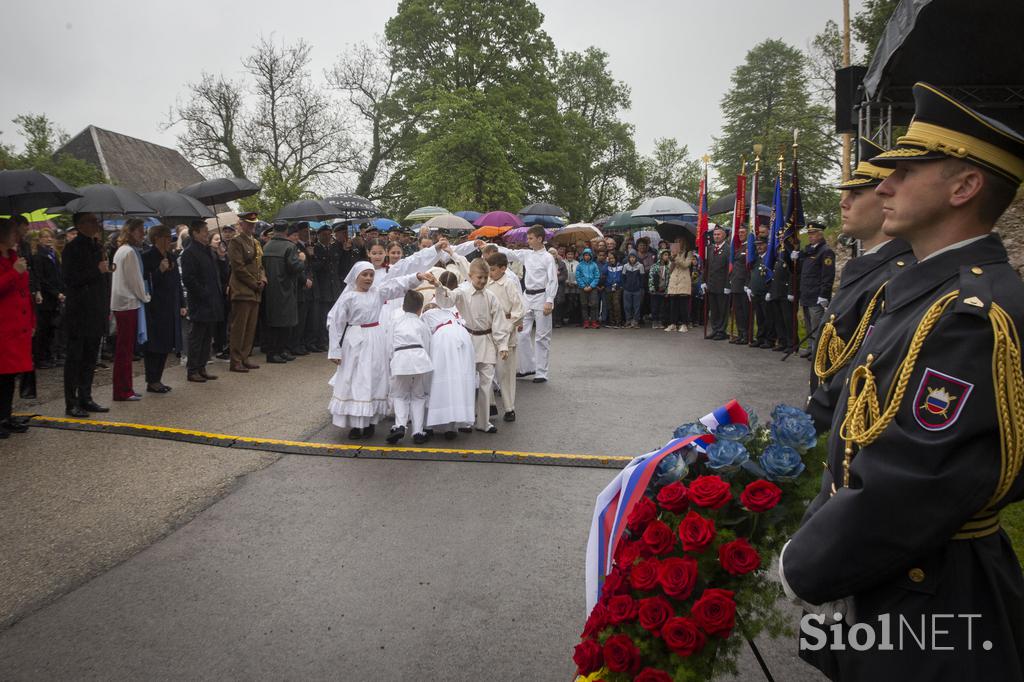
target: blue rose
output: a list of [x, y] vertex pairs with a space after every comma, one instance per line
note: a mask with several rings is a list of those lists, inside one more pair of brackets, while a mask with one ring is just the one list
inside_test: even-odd
[[733, 440], [718, 440], [707, 448], [708, 467], [719, 472], [728, 473], [736, 470], [749, 460], [749, 454], [745, 447], [740, 442]]
[[813, 447], [817, 441], [817, 436], [811, 416], [801, 412], [800, 416], [785, 415], [772, 421], [770, 429], [772, 440], [777, 444], [789, 447], [802, 453]]
[[784, 445], [772, 444], [766, 447], [759, 460], [761, 466], [770, 480], [779, 481], [787, 481], [796, 479], [805, 469], [799, 453], [794, 449]]
[[725, 424], [718, 427], [714, 432], [717, 439], [721, 439], [733, 441], [738, 441], [742, 442], [747, 440], [750, 436], [751, 430], [746, 424], [735, 423], [733, 424]]
[[708, 433], [707, 428], [699, 422], [692, 422], [683, 424], [676, 428], [673, 434], [673, 437], [679, 439], [695, 436], [704, 435]]
[[771, 417], [773, 421], [778, 420], [784, 417], [803, 417], [808, 416], [804, 410], [791, 406], [783, 404], [779, 404], [772, 410]]
[[652, 479], [653, 486], [661, 487], [680, 480], [685, 477], [688, 472], [688, 466], [683, 455], [679, 451], [668, 455], [658, 464]]

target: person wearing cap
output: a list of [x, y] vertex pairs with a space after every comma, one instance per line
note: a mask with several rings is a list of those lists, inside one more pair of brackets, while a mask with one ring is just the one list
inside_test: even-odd
[[755, 241], [756, 254], [751, 266], [749, 280], [744, 292], [750, 302], [755, 326], [755, 334], [750, 341], [750, 346], [765, 349], [771, 349], [775, 342], [775, 332], [765, 299], [769, 287], [768, 270], [763, 258], [767, 251], [767, 239], [758, 237]]
[[794, 307], [793, 280], [793, 268], [796, 267], [791, 255], [799, 249], [799, 236], [795, 234], [785, 240], [780, 233], [779, 238], [779, 246], [772, 269], [772, 275], [765, 298], [771, 318], [771, 322], [776, 338], [776, 345], [771, 349], [775, 352], [796, 352], [796, 320]]
[[810, 396], [805, 410], [814, 418], [819, 433], [830, 428], [839, 393], [849, 374], [849, 361], [876, 316], [880, 314], [881, 287], [900, 270], [912, 264], [915, 260], [909, 244], [903, 240], [891, 238], [883, 232], [882, 198], [874, 190], [893, 170], [871, 164], [870, 159], [882, 153], [884, 149], [863, 137], [859, 142], [858, 163], [850, 179], [835, 186], [842, 192], [840, 204], [843, 235], [859, 241], [863, 253], [848, 262], [841, 273], [839, 286], [824, 313], [822, 327], [818, 331], [816, 351], [810, 377]]
[[229, 370], [235, 372], [246, 372], [260, 367], [250, 360], [259, 318], [260, 303], [267, 280], [263, 265], [263, 248], [253, 234], [257, 224], [256, 213], [239, 215], [238, 234], [227, 242], [227, 256], [231, 273], [228, 286], [230, 294], [231, 307], [229, 337]]
[[290, 225], [287, 232], [288, 238], [303, 255], [303, 269], [296, 277], [297, 320], [289, 335], [288, 350], [293, 356], [306, 356], [315, 350], [309, 347], [308, 331], [311, 324], [311, 319], [315, 314], [315, 310], [313, 274], [311, 266], [313, 249], [309, 244], [309, 222], [302, 221]]
[[273, 225], [273, 236], [266, 245], [263, 252], [263, 264], [268, 283], [264, 292], [264, 311], [263, 348], [269, 364], [279, 364], [296, 359], [287, 349], [293, 327], [298, 323], [297, 279], [304, 273], [306, 256], [287, 235], [289, 225], [283, 221], [276, 221]]
[[326, 352], [328, 343], [327, 324], [327, 316], [341, 292], [341, 281], [338, 276], [340, 263], [340, 246], [331, 243], [332, 232], [329, 226], [323, 225], [316, 230], [316, 240], [313, 246], [313, 256], [310, 260], [313, 273], [315, 310], [313, 317], [314, 331], [312, 341], [317, 352]]
[[[1024, 327], [1024, 284], [1009, 263], [1006, 249], [992, 226], [1013, 200], [1024, 177], [1024, 135], [975, 111], [932, 85], [914, 85], [915, 116], [893, 149], [873, 157], [871, 164], [894, 169], [874, 190], [882, 199], [884, 234], [908, 241], [918, 262], [899, 270], [885, 286], [881, 311], [856, 352], [833, 418], [822, 490], [800, 528], [783, 549], [778, 564], [784, 589], [810, 612], [802, 621], [802, 654], [834, 680], [1024, 680], [1024, 579], [1018, 558], [999, 520], [1002, 508], [1024, 497], [1024, 432], [1024, 390], [1019, 340]], [[904, 638], [902, 646], [886, 647], [876, 637], [869, 646], [820, 647], [818, 635], [863, 644], [868, 629], [881, 637], [886, 617], [895, 633], [927, 627], [921, 645]]]
[[824, 225], [813, 221], [808, 223], [804, 231], [808, 238], [808, 243], [802, 250], [793, 252], [797, 257], [799, 277], [799, 301], [803, 315], [808, 344], [808, 348], [800, 349], [799, 357], [810, 358], [815, 347], [816, 334], [826, 307], [831, 299], [835, 278], [835, 256], [824, 235]]
[[215, 327], [224, 320], [224, 299], [221, 272], [217, 262], [217, 257], [209, 246], [210, 237], [207, 224], [203, 219], [191, 220], [189, 228], [189, 243], [182, 253], [179, 260], [182, 281], [186, 299], [187, 314], [190, 324], [187, 343], [188, 347], [187, 362], [187, 381], [201, 383], [218, 378], [205, 369], [210, 357]]

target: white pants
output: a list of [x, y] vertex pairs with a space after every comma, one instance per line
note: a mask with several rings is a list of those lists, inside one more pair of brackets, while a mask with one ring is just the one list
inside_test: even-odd
[[517, 346], [513, 346], [508, 349], [508, 358], [505, 360], [498, 359], [496, 367], [496, 383], [500, 387], [502, 404], [505, 412], [513, 411], [515, 406], [517, 360]]
[[[553, 315], [543, 315], [543, 305], [540, 309], [528, 308], [523, 319], [523, 331], [519, 333], [518, 341], [519, 355], [518, 369], [520, 373], [526, 373], [535, 372], [537, 378], [547, 378], [549, 367], [549, 351], [553, 322]], [[532, 338], [534, 330], [536, 339]]]
[[495, 374], [495, 365], [491, 363], [476, 362], [476, 370], [479, 384], [476, 402], [476, 421], [475, 425], [477, 429], [486, 430], [491, 427], [489, 419], [490, 407], [493, 402], [493, 390], [492, 386]]
[[396, 376], [392, 378], [391, 393], [395, 411], [395, 427], [406, 426], [411, 419], [413, 434], [425, 433], [425, 421], [427, 394], [427, 375], [423, 374]]

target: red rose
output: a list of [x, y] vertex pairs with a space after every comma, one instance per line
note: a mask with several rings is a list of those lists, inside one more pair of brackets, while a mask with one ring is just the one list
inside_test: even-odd
[[678, 533], [685, 552], [702, 552], [711, 544], [715, 537], [716, 533], [714, 521], [710, 519], [706, 519], [694, 511], [690, 511], [680, 524]]
[[651, 554], [658, 556], [668, 553], [673, 547], [675, 543], [675, 536], [670, 527], [662, 521], [656, 520], [649, 523], [643, 534], [642, 539], [646, 550]]
[[634, 566], [630, 575], [630, 582], [633, 589], [643, 591], [653, 590], [658, 583], [659, 569], [659, 560], [655, 558], [650, 558], [642, 561]]
[[623, 538], [620, 541], [615, 550], [615, 560], [616, 564], [623, 567], [630, 567], [640, 555], [642, 547], [640, 541], [628, 541]]
[[627, 522], [628, 529], [638, 534], [642, 533], [648, 524], [657, 517], [657, 508], [653, 501], [646, 497], [641, 497], [634, 507], [629, 516]]
[[609, 618], [607, 608], [601, 603], [597, 603], [586, 621], [581, 638], [592, 638], [597, 636], [603, 629], [609, 625]]
[[623, 592], [626, 586], [625, 581], [626, 577], [623, 571], [620, 567], [616, 566], [605, 578], [600, 593], [600, 600], [605, 603], [612, 597]]
[[579, 675], [586, 675], [599, 669], [604, 664], [603, 650], [600, 644], [593, 640], [588, 639], [583, 641], [574, 648], [573, 660], [577, 667], [577, 671]]
[[668, 595], [678, 599], [685, 599], [690, 596], [694, 588], [697, 576], [697, 561], [691, 557], [671, 557], [660, 561], [658, 580], [664, 590]]
[[749, 484], [740, 495], [740, 500], [743, 506], [750, 511], [755, 513], [767, 511], [775, 507], [780, 501], [782, 494], [781, 488], [770, 481], [760, 479]]
[[719, 560], [723, 568], [729, 573], [736, 576], [745, 575], [759, 568], [761, 559], [757, 551], [744, 538], [740, 538], [735, 541], [723, 544], [719, 549]]
[[709, 635], [717, 635], [723, 638], [728, 637], [735, 625], [736, 604], [733, 598], [734, 593], [728, 590], [713, 588], [709, 588], [704, 591], [700, 598], [696, 600], [691, 609], [691, 615], [703, 631]]
[[634, 682], [672, 682], [672, 677], [667, 673], [658, 669], [647, 667], [640, 671], [634, 679]]
[[666, 621], [674, 615], [674, 610], [670, 602], [662, 596], [657, 596], [640, 600], [638, 613], [639, 623], [643, 628], [656, 636], [660, 635], [660, 631]]
[[637, 617], [639, 606], [636, 600], [626, 594], [611, 597], [607, 605], [610, 623], [615, 624], [620, 624], [629, 621], [635, 620]]
[[683, 617], [669, 618], [662, 629], [662, 637], [669, 649], [678, 655], [686, 657], [698, 652], [706, 645], [706, 638], [692, 619]]
[[629, 636], [624, 634], [617, 634], [608, 638], [604, 645], [603, 652], [605, 664], [611, 672], [633, 672], [639, 667], [640, 659], [640, 652]]
[[731, 500], [730, 486], [718, 476], [699, 476], [689, 487], [689, 499], [694, 505], [712, 509], [719, 509]]
[[689, 502], [689, 498], [687, 489], [683, 483], [677, 481], [662, 488], [657, 495], [657, 502], [664, 510], [675, 513], [683, 512], [688, 508]]

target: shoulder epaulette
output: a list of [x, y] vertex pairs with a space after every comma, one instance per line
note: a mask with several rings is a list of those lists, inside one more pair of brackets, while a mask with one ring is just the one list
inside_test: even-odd
[[960, 270], [959, 285], [959, 294], [954, 307], [954, 313], [973, 315], [986, 320], [991, 309], [993, 297], [992, 286], [992, 281], [985, 269], [976, 265], [974, 266], [962, 266]]

